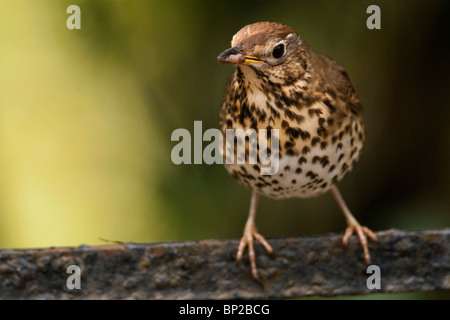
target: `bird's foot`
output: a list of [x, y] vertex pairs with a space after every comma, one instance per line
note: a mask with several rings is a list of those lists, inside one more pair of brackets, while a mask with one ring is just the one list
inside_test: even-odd
[[273, 251], [270, 245], [262, 235], [258, 233], [256, 228], [253, 223], [247, 223], [244, 230], [243, 236], [240, 241], [237, 254], [237, 261], [241, 260], [246, 247], [248, 247], [248, 254], [251, 267], [251, 272], [254, 279], [259, 280], [259, 277], [256, 265], [256, 257], [254, 249], [254, 239], [256, 239], [259, 243], [263, 245], [263, 246], [270, 255]]
[[369, 251], [368, 247], [367, 236], [374, 241], [378, 241], [376, 235], [368, 228], [359, 224], [359, 222], [354, 219], [348, 223], [348, 226], [342, 239], [344, 245], [347, 246], [349, 239], [352, 234], [356, 233], [359, 238], [364, 254], [364, 259], [367, 265], [369, 265], [371, 260]]

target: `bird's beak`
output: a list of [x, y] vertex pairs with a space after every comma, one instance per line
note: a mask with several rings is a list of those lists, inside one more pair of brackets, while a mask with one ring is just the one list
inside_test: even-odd
[[245, 57], [244, 55], [240, 53], [241, 47], [237, 46], [238, 47], [233, 47], [226, 50], [221, 53], [217, 58], [218, 62], [222, 64], [229, 63], [237, 64], [241, 64], [245, 62]]
[[242, 47], [238, 46], [236, 47], [230, 48], [222, 52], [217, 58], [218, 62], [222, 64], [229, 63], [237, 64], [258, 63], [263, 62], [262, 60], [257, 57], [253, 56], [244, 55], [240, 52]]

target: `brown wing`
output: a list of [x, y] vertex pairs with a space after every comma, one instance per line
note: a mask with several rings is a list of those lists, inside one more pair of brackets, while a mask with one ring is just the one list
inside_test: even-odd
[[332, 61], [331, 67], [332, 69], [333, 77], [331, 77], [331, 84], [336, 90], [337, 95], [348, 107], [352, 113], [356, 115], [360, 113], [363, 108], [359, 100], [348, 75], [346, 71], [336, 62]]
[[[328, 61], [327, 80], [327, 84], [328, 90], [334, 91], [339, 101], [340, 99], [352, 114], [357, 115], [361, 112], [363, 108], [358, 98], [353, 86], [347, 73], [342, 66], [335, 61], [325, 57]], [[346, 110], [342, 110], [346, 113], [349, 112]]]
[[351, 113], [357, 116], [362, 110], [362, 106], [358, 98], [348, 75], [341, 65], [326, 56], [316, 52], [309, 47], [305, 47], [310, 60], [317, 91], [325, 93], [329, 95], [333, 101], [337, 110], [345, 114]]

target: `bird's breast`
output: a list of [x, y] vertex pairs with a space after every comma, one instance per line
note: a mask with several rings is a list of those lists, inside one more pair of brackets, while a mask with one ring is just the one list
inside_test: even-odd
[[[301, 79], [289, 86], [280, 86], [257, 74], [250, 68], [243, 68], [242, 72], [238, 70], [235, 80], [225, 99], [224, 109], [223, 133], [228, 129], [241, 129], [240, 133], [244, 135], [250, 130], [256, 130], [257, 142], [244, 141], [244, 148], [239, 149], [237, 145], [231, 146], [237, 159], [246, 160], [245, 164], [234, 162], [226, 164], [227, 170], [238, 180], [261, 194], [274, 198], [305, 197], [319, 195], [329, 190], [332, 185], [343, 178], [352, 168], [358, 159], [364, 142], [364, 130], [362, 120], [359, 116], [349, 112], [344, 102], [336, 99], [328, 93], [311, 90], [305, 80]], [[259, 151], [267, 146], [269, 155], [277, 156], [277, 163], [263, 164], [259, 157], [257, 163], [249, 163], [252, 143]], [[277, 167], [271, 176], [262, 174], [262, 168]], [[277, 150], [273, 147], [273, 139], [278, 141]], [[261, 142], [261, 138], [268, 140]]]
[[[258, 151], [262, 145], [269, 146], [271, 154], [278, 154], [277, 171], [271, 175], [261, 175], [261, 168], [274, 165], [264, 165], [259, 162], [255, 164], [246, 163], [242, 164], [233, 163], [226, 165], [228, 171], [240, 181], [261, 194], [274, 198], [307, 197], [319, 195], [329, 190], [332, 185], [342, 179], [352, 168], [358, 159], [364, 142], [364, 130], [361, 117], [350, 115], [340, 118], [334, 117], [327, 105], [322, 102], [317, 102], [307, 107], [300, 107], [281, 105], [276, 105], [276, 97], [269, 98], [263, 93], [256, 91], [247, 93], [248, 116], [244, 122], [232, 121], [233, 129], [240, 129], [244, 132], [249, 129], [256, 129]], [[269, 140], [261, 144], [261, 130], [276, 130], [276, 136], [268, 134]], [[237, 158], [249, 160], [250, 146], [247, 142], [244, 154], [236, 154]], [[271, 139], [278, 138], [278, 150], [274, 150]], [[261, 114], [266, 115], [261, 120]]]

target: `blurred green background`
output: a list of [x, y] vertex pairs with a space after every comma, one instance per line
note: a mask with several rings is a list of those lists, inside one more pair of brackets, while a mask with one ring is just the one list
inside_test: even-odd
[[[218, 127], [218, 114], [226, 83], [233, 70], [217, 63], [216, 56], [230, 45], [231, 37], [245, 24], [267, 20], [285, 23], [293, 28], [315, 49], [338, 61], [348, 72], [363, 104], [368, 137], [363, 154], [356, 168], [339, 186], [355, 217], [374, 230], [444, 228], [450, 225], [450, 1], [257, 1], [119, 1], [0, 0], [0, 248], [61, 246], [104, 243], [100, 238], [122, 241], [149, 242], [195, 240], [209, 238], [240, 238], [247, 215], [251, 192], [232, 179], [221, 165], [173, 165], [170, 156], [172, 147], [171, 132], [179, 127], [193, 132], [193, 120], [203, 120], [203, 129]], [[330, 194], [318, 198], [281, 200], [261, 199], [257, 216], [258, 229], [268, 238], [344, 232], [346, 222]], [[81, 30], [68, 30], [66, 9], [71, 3], [81, 7]], [[368, 30], [366, 9], [372, 3], [381, 7], [381, 30]]]

